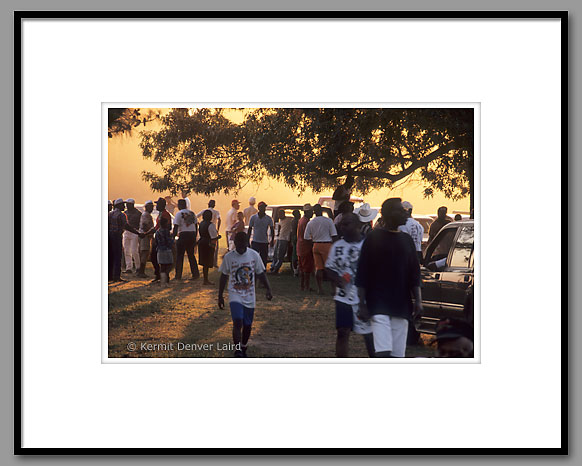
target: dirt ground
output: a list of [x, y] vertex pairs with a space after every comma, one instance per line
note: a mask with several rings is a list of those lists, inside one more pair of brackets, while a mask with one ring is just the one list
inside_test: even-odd
[[[225, 296], [226, 305], [224, 311], [218, 308], [217, 301], [219, 274], [216, 268], [211, 270], [210, 279], [215, 286], [204, 286], [201, 279], [191, 281], [188, 262], [185, 257], [183, 281], [171, 281], [168, 289], [156, 284], [150, 284], [152, 278], [141, 279], [132, 274], [122, 274], [129, 282], [108, 284], [109, 336], [109, 357], [116, 358], [136, 357], [165, 358], [175, 358], [232, 357], [234, 350], [229, 345], [232, 341], [232, 325], [226, 291]], [[335, 309], [331, 295], [319, 296], [314, 292], [300, 292], [298, 279], [293, 276], [289, 264], [284, 264], [279, 275], [268, 275], [274, 296], [272, 301], [266, 301], [264, 289], [257, 287], [257, 300], [252, 334], [249, 342], [248, 357], [290, 358], [335, 358]], [[431, 345], [432, 337], [424, 335], [421, 344], [407, 347], [407, 357], [431, 357], [435, 351]], [[352, 334], [350, 341], [350, 357], [368, 358], [361, 335]], [[149, 262], [145, 273], [153, 278], [153, 270]]]

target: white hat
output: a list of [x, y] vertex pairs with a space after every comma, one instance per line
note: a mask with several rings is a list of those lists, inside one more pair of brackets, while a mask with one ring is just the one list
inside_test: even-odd
[[253, 205], [257, 202], [256, 201], [255, 197], [250, 197], [249, 200], [249, 204]]
[[108, 205], [112, 205], [112, 201], [110, 200], [108, 200]]
[[129, 198], [124, 202], [128, 203], [135, 204], [135, 200], [133, 198]]
[[151, 205], [149, 204], [153, 205], [155, 203], [151, 200], [149, 200], [145, 202], [144, 206], [147, 205]]
[[354, 212], [359, 218], [361, 222], [369, 222], [375, 219], [378, 213], [378, 209], [372, 209], [368, 203], [364, 203], [358, 208]]
[[305, 205], [304, 203], [303, 210], [305, 211], [309, 211], [313, 209], [313, 208], [310, 203], [306, 203]]
[[411, 210], [413, 209], [413, 205], [409, 202], [407, 201], [403, 201], [402, 203], [402, 207], [406, 210]]
[[114, 205], [123, 204], [124, 202], [125, 201], [121, 198], [119, 198], [114, 201]]

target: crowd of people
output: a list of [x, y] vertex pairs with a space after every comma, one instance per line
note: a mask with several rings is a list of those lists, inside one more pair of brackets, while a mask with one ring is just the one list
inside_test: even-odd
[[[389, 198], [381, 205], [381, 218], [374, 224], [378, 211], [366, 203], [356, 209], [345, 193], [336, 196], [333, 219], [324, 215], [321, 204], [305, 204], [301, 210], [295, 209], [290, 218], [280, 209], [275, 220], [266, 214], [267, 204], [251, 197], [247, 208], [240, 212], [240, 202], [235, 199], [225, 217], [226, 253], [221, 260], [218, 299], [219, 308], [224, 308], [224, 291], [228, 285], [229, 304], [233, 323], [233, 339], [236, 357], [246, 357], [256, 303], [255, 286], [257, 279], [265, 289], [268, 301], [273, 298], [267, 272], [269, 246], [274, 247], [270, 273], [278, 274], [291, 247], [291, 267], [293, 274], [299, 278], [299, 289], [304, 292], [311, 292], [311, 276], [315, 277], [318, 294], [324, 294], [324, 282], [329, 282], [335, 303], [336, 325], [336, 355], [343, 358], [349, 356], [349, 338], [352, 333], [362, 335], [369, 357], [405, 357], [407, 341], [414, 337], [414, 320], [422, 311], [420, 268], [424, 227], [412, 217], [412, 204], [397, 198]], [[167, 200], [160, 197], [155, 204], [158, 215], [155, 221], [152, 216], [154, 201], [146, 201], [143, 213], [136, 208], [134, 199], [109, 201], [109, 280], [113, 282], [126, 281], [121, 276], [121, 263], [125, 262], [125, 273], [144, 278], [147, 260], [151, 261], [155, 275], [152, 282], [168, 286], [171, 268], [175, 268], [174, 280], [182, 280], [184, 256], [188, 257], [192, 281], [200, 278], [199, 266], [202, 266], [203, 285], [214, 285], [209, 280], [209, 270], [218, 266], [218, 243], [222, 221], [213, 199], [208, 202], [208, 207], [197, 213], [192, 212], [189, 198], [179, 199], [174, 217], [167, 211]], [[440, 355], [454, 354], [458, 357], [472, 357], [472, 332], [450, 319], [437, 332]], [[432, 239], [451, 220], [445, 207], [441, 207], [428, 233]], [[195, 255], [196, 246], [198, 250], [198, 262]]]

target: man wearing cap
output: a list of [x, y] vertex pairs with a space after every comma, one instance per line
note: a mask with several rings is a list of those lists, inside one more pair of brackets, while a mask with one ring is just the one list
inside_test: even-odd
[[144, 234], [144, 237], [139, 240], [140, 266], [138, 270], [137, 277], [146, 278], [145, 269], [147, 263], [151, 248], [152, 237], [155, 232], [154, 222], [151, 214], [155, 205], [152, 200], [148, 200], [144, 205], [144, 211], [141, 216], [140, 221], [140, 232]]
[[311, 240], [305, 238], [305, 231], [308, 224], [313, 215], [313, 207], [308, 203], [303, 206], [304, 215], [303, 215], [298, 222], [297, 231], [297, 250], [301, 287], [301, 291], [310, 291], [310, 277], [314, 269], [314, 262], [312, 248], [313, 248], [313, 244]]
[[248, 203], [249, 201], [249, 205], [248, 207], [244, 209], [243, 213], [244, 215], [245, 225], [249, 225], [250, 218], [258, 212], [258, 211], [255, 207], [256, 200], [255, 197], [250, 197]]
[[[209, 210], [212, 212], [212, 219], [211, 221], [215, 226], [218, 235], [220, 229], [221, 223], [221, 219], [220, 212], [214, 208], [216, 204], [215, 200], [211, 199], [208, 203], [208, 208], [201, 211], [196, 214], [196, 218], [202, 218], [204, 211]], [[214, 250], [214, 267], [217, 267], [218, 251], [218, 241]]]
[[[123, 249], [125, 256], [125, 268], [124, 273], [131, 273], [139, 270], [140, 265], [139, 248], [139, 239], [138, 235], [126, 230], [123, 235]], [[139, 210], [135, 208], [135, 201], [132, 197], [125, 201], [126, 206], [126, 210], [125, 212], [128, 222], [134, 229], [139, 231], [141, 215], [142, 214]]]
[[472, 326], [468, 323], [458, 319], [451, 318], [442, 320], [437, 324], [436, 332], [437, 352], [437, 357], [442, 358], [474, 358], [474, 331]]
[[398, 227], [398, 230], [406, 233], [410, 235], [415, 245], [418, 257], [419, 262], [422, 262], [422, 242], [424, 231], [424, 229], [421, 224], [412, 217], [412, 213], [413, 207], [411, 203], [407, 201], [403, 201], [402, 205], [405, 210], [407, 214], [407, 220], [405, 224]]
[[[155, 224], [155, 231], [157, 232], [161, 227], [161, 219], [166, 218], [168, 223], [166, 224], [171, 225], [172, 223], [172, 218], [170, 214], [166, 209], [166, 199], [161, 197], [156, 201], [156, 209], [159, 213]], [[157, 243], [154, 237], [152, 243], [152, 247], [150, 257], [150, 259], [154, 267], [155, 277], [152, 283], [160, 281], [161, 276], [160, 273], [160, 268], [157, 257], [158, 253]]]
[[[266, 215], [266, 210], [267, 204], [261, 201], [258, 205], [258, 213], [251, 217], [249, 222], [248, 239], [254, 233], [252, 237], [251, 248], [258, 252], [260, 255], [265, 267], [268, 259], [268, 251], [269, 243], [272, 247], [274, 244], [274, 228], [273, 221], [270, 216]], [[271, 232], [271, 241], [268, 237], [268, 232], [269, 228]]]
[[[412, 323], [415, 316], [422, 313], [422, 300], [420, 286], [420, 267], [414, 243], [410, 236], [398, 230], [398, 226], [405, 224], [407, 217], [400, 198], [390, 198], [382, 204], [383, 227], [372, 230], [363, 243], [356, 275], [355, 283], [358, 288], [359, 300], [359, 314], [361, 319], [371, 321], [376, 357], [405, 357], [408, 325]], [[411, 295], [415, 298], [413, 305]]]
[[225, 222], [227, 246], [227, 250], [231, 250], [233, 246], [234, 232], [231, 230], [237, 221], [237, 215], [240, 207], [240, 203], [237, 199], [231, 200], [231, 209], [227, 213]]
[[[331, 218], [322, 216], [322, 208], [320, 204], [316, 204], [313, 208], [315, 217], [309, 221], [304, 233], [304, 238], [313, 242], [313, 256], [316, 273], [316, 279], [318, 287], [318, 293], [323, 295], [323, 281], [325, 277], [325, 266], [331, 247], [333, 241], [337, 240], [337, 230]], [[331, 283], [333, 293], [335, 294], [335, 285]]]
[[125, 208], [123, 199], [119, 198], [114, 201], [114, 209], [108, 215], [108, 237], [109, 247], [111, 251], [111, 259], [108, 265], [108, 277], [110, 281], [118, 282], [123, 281], [121, 277], [122, 239], [124, 231], [129, 231], [141, 237], [143, 236], [138, 230], [134, 228], [128, 223], [126, 215], [123, 211]]
[[194, 248], [196, 243], [197, 231], [197, 223], [195, 213], [186, 208], [187, 204], [184, 198], [178, 201], [178, 211], [173, 221], [174, 227], [173, 235], [178, 237], [176, 246], [177, 252], [176, 256], [175, 277], [176, 280], [181, 280], [182, 276], [184, 257], [185, 253], [187, 254], [190, 266], [191, 274], [193, 280], [198, 279], [200, 275], [197, 262], [194, 253]]

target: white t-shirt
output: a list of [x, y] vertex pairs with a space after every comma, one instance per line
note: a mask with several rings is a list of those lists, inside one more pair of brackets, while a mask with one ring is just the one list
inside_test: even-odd
[[354, 283], [357, 270], [360, 253], [363, 241], [355, 242], [348, 242], [343, 239], [341, 239], [332, 244], [325, 266], [347, 280], [348, 284], [344, 287], [336, 287], [336, 293], [334, 299], [343, 303], [353, 305], [359, 303], [357, 288]]
[[317, 216], [311, 219], [307, 225], [304, 235], [305, 239], [315, 242], [332, 242], [332, 236], [337, 236], [337, 231], [333, 222], [330, 218], [323, 216]]
[[417, 251], [421, 251], [422, 247], [422, 242], [424, 231], [424, 229], [420, 223], [411, 217], [409, 217], [406, 222], [406, 224], [398, 227], [398, 230], [409, 234], [413, 240]]
[[256, 301], [255, 290], [255, 276], [264, 272], [265, 270], [261, 257], [254, 249], [247, 248], [245, 253], [241, 255], [235, 250], [228, 252], [224, 257], [219, 270], [222, 273], [229, 276], [229, 301], [241, 303], [244, 307], [255, 308]]
[[213, 208], [208, 207], [196, 214], [197, 219], [198, 218], [201, 218], [205, 210], [210, 210], [212, 213], [212, 217], [211, 222], [215, 224], [216, 226], [217, 222], [217, 221], [220, 217], [220, 212]]
[[291, 236], [293, 217], [286, 217], [279, 220], [278, 223], [279, 231], [278, 236], [278, 240], [282, 240], [289, 241]]
[[176, 215], [173, 220], [173, 224], [178, 226], [178, 235], [182, 232], [189, 231], [196, 231], [196, 226], [197, 222], [195, 214], [191, 211], [187, 209], [181, 209]]
[[225, 223], [226, 229], [226, 231], [231, 231], [232, 227], [237, 221], [237, 215], [239, 211], [233, 207], [227, 212], [226, 217]]

